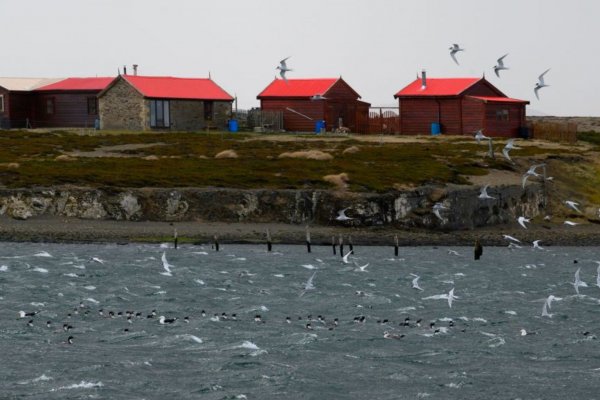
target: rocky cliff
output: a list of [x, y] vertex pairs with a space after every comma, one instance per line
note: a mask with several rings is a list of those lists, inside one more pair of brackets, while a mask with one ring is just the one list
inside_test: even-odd
[[[329, 191], [297, 190], [252, 190], [180, 188], [176, 189], [102, 189], [68, 188], [0, 190], [0, 214], [17, 219], [26, 219], [38, 216], [56, 216], [100, 220], [234, 222], [256, 223], [269, 222], [296, 224], [367, 226], [395, 226], [399, 228], [417, 227], [446, 230], [466, 229], [512, 222], [520, 215], [533, 217], [539, 214], [543, 204], [543, 197], [540, 188], [532, 184], [524, 190], [518, 186], [505, 186], [488, 189], [489, 194], [496, 199], [479, 200], [477, 188], [466, 186], [435, 187], [427, 186], [405, 191], [397, 191], [380, 194], [365, 194]], [[346, 214], [354, 219], [342, 223], [335, 220], [338, 210], [348, 208]], [[432, 205], [439, 201], [447, 208], [440, 211], [442, 221], [432, 213]]]

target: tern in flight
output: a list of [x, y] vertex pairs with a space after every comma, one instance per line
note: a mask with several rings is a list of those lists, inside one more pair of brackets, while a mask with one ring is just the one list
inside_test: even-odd
[[499, 76], [500, 78], [499, 71], [502, 70], [508, 70], [509, 68], [505, 66], [503, 60], [508, 54], [508, 53], [504, 55], [497, 60], [497, 64], [498, 65], [494, 66], [494, 71], [498, 78]]
[[453, 44], [449, 49], [450, 51], [450, 55], [456, 64], [459, 65], [459, 63], [456, 58], [456, 53], [460, 51], [464, 51], [466, 49], [460, 48], [461, 47], [457, 44]]
[[538, 90], [542, 88], [550, 85], [545, 84], [544, 77], [544, 75], [551, 69], [548, 69], [542, 73], [538, 78], [538, 81], [535, 86], [534, 91], [535, 94], [537, 99], [539, 100]]
[[287, 71], [292, 71], [292, 69], [288, 68], [286, 62], [291, 56], [289, 57], [287, 57], [280, 61], [280, 65], [275, 68], [279, 70], [280, 70], [280, 74], [281, 78], [286, 82], [287, 85], [287, 80], [285, 75]]

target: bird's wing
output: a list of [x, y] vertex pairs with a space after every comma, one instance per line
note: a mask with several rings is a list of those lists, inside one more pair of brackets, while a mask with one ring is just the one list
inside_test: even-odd
[[498, 78], [500, 77], [499, 74], [499, 69], [498, 67], [494, 67], [494, 71]]
[[510, 157], [509, 156], [509, 149], [508, 149], [505, 147], [502, 151], [503, 156], [509, 161], [512, 161]]
[[498, 64], [500, 67], [504, 67], [503, 60], [508, 54], [507, 52], [506, 54], [501, 57], [497, 60]]
[[280, 67], [283, 69], [287, 69], [286, 60], [290, 58], [292, 56], [289, 56], [280, 61]]
[[460, 65], [458, 61], [457, 60], [455, 55], [456, 51], [452, 51], [450, 54], [450, 55], [454, 61], [457, 65]]
[[544, 80], [544, 75], [551, 69], [548, 69], [542, 73], [538, 78], [539, 82], [543, 85], [545, 85]]
[[534, 89], [534, 92], [537, 99], [539, 100], [538, 90], [541, 88], [538, 86], [537, 85]]

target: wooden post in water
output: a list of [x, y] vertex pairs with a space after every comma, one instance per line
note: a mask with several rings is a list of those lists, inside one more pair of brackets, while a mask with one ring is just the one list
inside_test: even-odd
[[344, 247], [343, 238], [341, 234], [340, 233], [339, 240], [339, 248], [340, 254], [343, 258], [344, 254]]
[[394, 237], [395, 242], [394, 247], [394, 253], [395, 257], [398, 257], [399, 253], [399, 246], [398, 237], [396, 234]]
[[335, 236], [332, 236], [332, 243], [333, 255], [336, 255], [336, 245]]
[[308, 225], [306, 227], [306, 240], [307, 252], [310, 253], [311, 253], [311, 240], [310, 233]]
[[214, 235], [214, 245], [215, 251], [219, 252], [219, 245], [218, 236], [216, 235]]
[[177, 249], [178, 247], [178, 235], [177, 230], [175, 227], [173, 235], [174, 249]]
[[268, 252], [271, 252], [272, 248], [272, 243], [269, 229], [267, 228], [266, 232], [267, 238], [267, 248]]

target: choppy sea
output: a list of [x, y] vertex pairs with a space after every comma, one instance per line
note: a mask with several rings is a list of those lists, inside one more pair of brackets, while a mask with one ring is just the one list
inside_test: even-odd
[[[346, 262], [329, 247], [313, 247], [310, 255], [303, 246], [276, 246], [269, 253], [264, 246], [225, 245], [217, 252], [209, 246], [133, 245], [71, 245], [28, 243], [0, 243], [0, 399], [477, 399], [600, 399], [600, 288], [597, 283], [599, 248], [559, 247], [509, 249], [505, 247], [485, 247], [482, 259], [474, 262], [471, 247], [407, 247], [395, 258], [393, 248], [356, 246]], [[557, 297], [546, 310], [548, 315], [541, 316], [544, 303], [550, 295]], [[573, 286], [576, 270], [586, 286]], [[175, 322], [160, 324], [159, 316]], [[450, 307], [448, 297], [452, 288], [454, 296]]]

